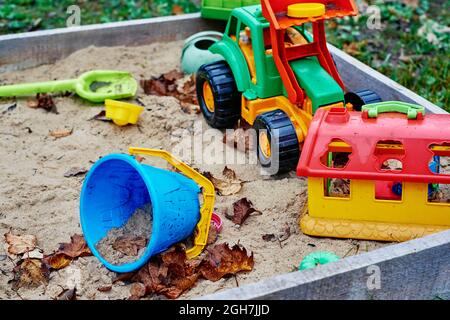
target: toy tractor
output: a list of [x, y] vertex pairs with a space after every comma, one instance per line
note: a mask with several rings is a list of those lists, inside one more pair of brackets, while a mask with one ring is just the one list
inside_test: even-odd
[[[232, 11], [223, 39], [212, 46], [209, 51], [223, 56], [224, 61], [203, 65], [197, 73], [197, 95], [202, 112], [208, 124], [215, 128], [233, 128], [241, 118], [254, 127], [258, 133], [258, 157], [263, 167], [279, 168], [278, 172], [289, 171], [297, 166], [301, 151], [312, 117], [318, 108], [340, 107], [359, 110], [363, 105], [382, 101], [378, 95], [368, 90], [354, 93], [347, 92], [327, 46], [325, 30], [325, 20], [357, 15], [357, 8], [353, 0], [316, 0], [315, 4], [307, 0], [262, 0], [261, 5], [237, 8]], [[312, 35], [306, 28], [312, 24]]]

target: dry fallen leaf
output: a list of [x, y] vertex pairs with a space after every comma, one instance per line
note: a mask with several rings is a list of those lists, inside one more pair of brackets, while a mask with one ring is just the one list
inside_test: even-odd
[[76, 167], [72, 167], [67, 171], [65, 172], [64, 177], [68, 178], [71, 177], [75, 177], [77, 176], [86, 174], [88, 171], [87, 169], [83, 168]]
[[161, 96], [171, 96], [176, 98], [180, 101], [183, 112], [190, 114], [196, 114], [200, 113], [200, 109], [197, 105], [198, 105], [195, 82], [195, 78], [191, 75], [185, 82], [180, 92], [177, 82], [185, 77], [181, 71], [173, 70], [158, 77], [153, 77], [148, 80], [141, 80], [141, 86], [144, 90], [145, 94]]
[[115, 250], [120, 252], [128, 256], [138, 256], [139, 252], [141, 249], [146, 247], [147, 245], [147, 240], [145, 237], [137, 236], [131, 236], [127, 235], [129, 236], [125, 236], [117, 238], [113, 245], [113, 247]]
[[18, 265], [13, 270], [14, 274], [13, 285], [13, 289], [16, 290], [23, 287], [37, 287], [41, 285], [45, 285], [48, 283], [49, 275], [49, 271], [47, 267], [41, 260], [35, 259], [26, 259], [20, 261]]
[[43, 259], [44, 257], [43, 251], [39, 249], [35, 249], [32, 251], [30, 251], [23, 254], [22, 259]]
[[106, 118], [106, 111], [104, 110], [102, 111], [93, 117], [88, 120], [91, 121], [93, 120], [107, 122], [112, 122], [112, 119]]
[[136, 282], [131, 285], [130, 293], [131, 295], [129, 299], [130, 300], [138, 300], [146, 295], [146, 289], [145, 285], [139, 282]]
[[331, 181], [330, 196], [346, 198], [350, 193], [350, 180], [346, 179], [331, 179]]
[[98, 291], [104, 293], [106, 292], [110, 292], [112, 290], [112, 286], [110, 285], [106, 286], [104, 286], [97, 288]]
[[68, 266], [72, 261], [72, 259], [64, 254], [60, 253], [57, 253], [46, 257], [44, 257], [43, 262], [47, 265], [48, 265], [50, 269], [55, 270], [59, 270], [64, 268]]
[[278, 235], [278, 240], [281, 242], [288, 240], [291, 235], [291, 230], [290, 225], [286, 223], [283, 227], [279, 236]]
[[[145, 294], [150, 294], [152, 293], [165, 295], [168, 299], [176, 299], [184, 292], [194, 286], [199, 276], [198, 270], [194, 264], [190, 263], [187, 259], [186, 253], [184, 248], [180, 246], [175, 246], [164, 253], [158, 256], [141, 269], [136, 275], [133, 280], [142, 284], [145, 286]], [[132, 298], [134, 299], [142, 293], [140, 290], [137, 295], [132, 293]]]
[[132, 280], [132, 279], [136, 274], [136, 272], [128, 272], [130, 273], [126, 273], [118, 274], [114, 280], [113, 279], [113, 284], [114, 284], [118, 282], [128, 282]]
[[9, 233], [4, 234], [6, 243], [8, 244], [8, 253], [14, 255], [18, 255], [26, 253], [35, 249], [37, 244], [37, 240], [36, 236], [32, 235], [25, 235], [21, 236], [13, 235], [10, 229]]
[[45, 94], [37, 94], [36, 99], [37, 100], [29, 100], [27, 103], [28, 107], [33, 108], [41, 108], [49, 112], [53, 113], [58, 114], [58, 112], [55, 104], [51, 95]]
[[228, 196], [236, 194], [241, 191], [244, 182], [237, 178], [235, 172], [227, 167], [225, 167], [223, 171], [223, 175], [226, 179], [221, 179], [214, 177], [209, 171], [202, 174], [210, 180], [213, 184], [215, 188], [218, 195], [224, 196]]
[[[148, 294], [159, 294], [171, 299], [176, 299], [186, 291], [194, 287], [201, 275], [207, 279], [215, 281], [227, 275], [231, 275], [241, 271], [252, 271], [254, 263], [253, 254], [249, 257], [245, 248], [237, 245], [231, 248], [226, 244], [218, 245], [208, 250], [209, 254], [206, 257], [188, 260], [184, 246], [178, 245], [155, 257], [135, 274], [131, 279], [135, 284], [132, 288], [130, 299], [135, 300], [143, 297]], [[131, 273], [125, 278], [128, 280]]]
[[73, 131], [73, 129], [66, 129], [62, 130], [54, 130], [50, 132], [50, 135], [51, 137], [60, 138], [66, 137], [72, 135]]
[[254, 130], [248, 130], [253, 128], [246, 122], [241, 120], [239, 124], [235, 126], [234, 130], [226, 132], [223, 138], [223, 143], [231, 146], [242, 152], [248, 152], [255, 149], [256, 143], [256, 137], [252, 134]]
[[257, 213], [262, 214], [262, 212], [253, 208], [253, 205], [251, 201], [246, 198], [243, 198], [233, 204], [233, 210], [234, 212], [233, 216], [229, 215], [226, 215], [227, 218], [231, 220], [236, 224], [238, 225], [242, 225], [248, 217], [252, 214], [256, 212]]
[[249, 271], [253, 270], [254, 264], [254, 258], [253, 253], [249, 257], [246, 249], [238, 245], [233, 246], [231, 249], [228, 244], [224, 242], [224, 244], [217, 245], [213, 248], [208, 250], [208, 257], [201, 266], [201, 272], [204, 277], [209, 280], [215, 282], [227, 275], [234, 275], [241, 271]]
[[277, 237], [276, 238], [275, 234], [264, 234], [263, 236], [262, 234], [262, 239], [267, 242], [272, 242], [276, 241]]
[[72, 288], [74, 289], [68, 289], [64, 290], [58, 297], [57, 300], [66, 301], [76, 300], [76, 288]]
[[66, 267], [75, 259], [80, 257], [93, 256], [83, 236], [79, 235], [75, 235], [71, 237], [71, 243], [62, 243], [57, 251], [51, 255], [45, 257], [43, 261], [47, 265], [52, 269], [59, 270]]
[[207, 245], [210, 245], [215, 243], [218, 239], [218, 234], [219, 234], [214, 224], [212, 222], [209, 231]]
[[58, 251], [60, 253], [62, 253], [74, 259], [79, 257], [92, 256], [92, 254], [83, 236], [81, 235], [75, 234], [75, 235], [71, 237], [71, 242], [69, 243], [62, 243]]

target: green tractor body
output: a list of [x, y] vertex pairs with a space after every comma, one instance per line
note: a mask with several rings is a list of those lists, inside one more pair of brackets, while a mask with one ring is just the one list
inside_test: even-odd
[[[318, 3], [312, 3], [308, 0], [261, 0], [261, 5], [246, 6], [232, 10], [222, 39], [210, 47], [210, 52], [223, 56], [223, 61], [203, 65], [197, 74], [197, 94], [201, 110], [208, 124], [216, 128], [233, 128], [239, 120], [244, 120], [257, 130], [258, 159], [263, 167], [274, 169], [276, 173], [293, 169], [297, 166], [301, 150], [314, 114], [320, 108], [348, 108], [358, 110], [362, 105], [381, 101], [377, 95], [369, 90], [355, 93], [345, 92], [345, 87], [327, 45], [325, 29], [325, 20], [357, 15], [357, 7], [353, 0], [314, 0]], [[311, 26], [311, 33], [306, 29]]]
[[[260, 4], [256, 5], [234, 9], [229, 20], [223, 39], [210, 48], [213, 53], [222, 55], [229, 64], [233, 72], [238, 89], [248, 100], [263, 99], [287, 94], [272, 54], [268, 53], [265, 37], [269, 30], [270, 24], [263, 16]], [[300, 84], [312, 102], [314, 111], [323, 106], [344, 102], [344, 91], [336, 82], [322, 67], [316, 57], [307, 57], [294, 61], [290, 64]], [[251, 30], [251, 45], [254, 56], [254, 65], [256, 72], [256, 81], [252, 81], [249, 65], [239, 43], [240, 33], [247, 27]], [[298, 29], [309, 42], [313, 41], [311, 34], [306, 31], [304, 27], [299, 27]]]

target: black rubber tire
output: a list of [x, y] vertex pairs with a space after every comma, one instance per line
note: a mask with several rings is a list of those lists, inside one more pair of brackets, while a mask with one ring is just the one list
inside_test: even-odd
[[[261, 166], [268, 168], [275, 168], [275, 171], [271, 172], [273, 174], [289, 172], [290, 171], [296, 169], [300, 156], [300, 148], [296, 131], [289, 117], [282, 110], [273, 110], [275, 111], [268, 112], [257, 117], [254, 124], [254, 127], [257, 132], [258, 146], [258, 156]], [[260, 130], [267, 130], [267, 133], [271, 147], [271, 157], [267, 158], [261, 150], [260, 145]]]
[[[197, 96], [201, 110], [208, 124], [213, 127], [219, 129], [233, 128], [241, 116], [241, 94], [238, 90], [232, 71], [228, 64], [224, 61], [203, 65], [199, 70], [197, 74], [196, 81]], [[214, 112], [212, 112], [207, 108], [203, 94], [204, 83], [207, 81], [209, 83], [212, 89], [214, 98]]]
[[378, 94], [370, 90], [365, 90], [361, 91], [353, 92], [348, 92], [345, 96], [345, 102], [347, 103], [351, 103], [353, 106], [354, 110], [359, 111], [361, 111], [362, 107], [363, 106], [369, 104], [382, 102], [382, 100]]

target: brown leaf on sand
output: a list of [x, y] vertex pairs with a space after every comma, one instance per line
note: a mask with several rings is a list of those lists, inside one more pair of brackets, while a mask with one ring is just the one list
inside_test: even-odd
[[291, 229], [290, 225], [286, 223], [283, 227], [280, 234], [279, 233], [278, 239], [280, 242], [284, 242], [284, 241], [288, 240], [291, 235]]
[[93, 120], [107, 122], [112, 122], [112, 119], [106, 118], [106, 112], [107, 111], [103, 110], [102, 111], [93, 117], [88, 120], [91, 121]]
[[114, 280], [113, 279], [113, 284], [114, 284], [118, 282], [127, 282], [131, 281], [136, 274], [136, 272], [129, 272], [131, 273], [126, 273], [118, 274]]
[[62, 253], [57, 253], [46, 257], [44, 257], [43, 262], [47, 265], [53, 270], [59, 270], [64, 268], [68, 266], [72, 262], [71, 258]]
[[255, 131], [251, 130], [248, 130], [252, 128], [247, 122], [241, 120], [239, 124], [235, 126], [234, 130], [227, 130], [223, 138], [223, 143], [233, 147], [242, 152], [248, 152], [255, 149], [256, 143], [256, 137], [251, 134]]
[[74, 259], [79, 257], [92, 256], [92, 254], [90, 250], [87, 245], [86, 241], [82, 235], [81, 235], [76, 234], [71, 237], [71, 242], [69, 243], [62, 243], [58, 251], [60, 253], [62, 253]]
[[55, 270], [59, 270], [68, 266], [71, 262], [73, 260], [80, 257], [93, 256], [83, 236], [77, 234], [71, 237], [71, 243], [62, 243], [57, 251], [51, 255], [45, 257], [43, 262], [51, 268]]
[[130, 293], [131, 295], [129, 299], [130, 300], [138, 300], [146, 295], [146, 289], [145, 285], [139, 282], [136, 282], [131, 285]]
[[276, 238], [275, 234], [264, 234], [263, 236], [262, 234], [262, 239], [267, 242], [273, 242], [277, 240], [277, 236]]
[[248, 217], [252, 214], [256, 212], [257, 213], [262, 214], [262, 212], [253, 208], [253, 205], [251, 201], [246, 198], [243, 198], [233, 204], [233, 209], [234, 213], [233, 216], [229, 215], [226, 215], [227, 218], [231, 220], [236, 224], [238, 225], [242, 225]]
[[215, 243], [218, 239], [218, 232], [214, 224], [212, 222], [209, 231], [207, 245], [211, 245]]
[[77, 176], [86, 174], [88, 171], [87, 169], [83, 168], [75, 167], [73, 167], [64, 173], [64, 177], [68, 178], [71, 177], [75, 177]]
[[64, 130], [55, 130], [51, 131], [49, 135], [52, 137], [59, 138], [61, 138], [66, 137], [72, 135], [73, 131], [73, 129], [66, 129]]
[[197, 92], [196, 87], [196, 83], [195, 76], [193, 75], [189, 77], [189, 78], [184, 84], [182, 90], [177, 98], [181, 101], [185, 103], [198, 106]]
[[103, 293], [110, 292], [112, 290], [112, 286], [110, 285], [106, 286], [104, 286], [97, 288], [98, 291]]
[[128, 235], [121, 237], [117, 238], [113, 245], [113, 247], [115, 250], [120, 252], [128, 256], [138, 256], [139, 252], [143, 247], [144, 249], [147, 245], [147, 239], [144, 237]]
[[183, 78], [184, 77], [184, 73], [175, 69], [168, 72], [163, 75], [164, 79], [165, 79], [168, 81], [176, 81]]
[[[196, 266], [188, 261], [184, 248], [180, 246], [175, 246], [163, 254], [158, 256], [141, 269], [133, 278], [132, 280], [140, 283], [145, 286], [145, 294], [161, 294], [170, 299], [176, 299], [184, 292], [194, 286], [199, 276]], [[132, 298], [135, 299], [143, 293], [140, 290], [137, 295], [132, 293]]]
[[181, 102], [181, 107], [182, 111], [186, 113], [187, 114], [200, 114], [201, 112], [200, 107], [197, 105], [189, 103], [183, 102]]
[[38, 109], [36, 108], [41, 108], [49, 112], [53, 113], [58, 114], [58, 112], [55, 104], [51, 95], [45, 94], [37, 94], [36, 99], [37, 100], [29, 100], [27, 103], [28, 107]]
[[198, 114], [200, 111], [199, 107], [193, 106], [198, 104], [196, 92], [195, 79], [192, 75], [184, 84], [181, 90], [179, 90], [177, 82], [185, 77], [181, 71], [173, 70], [158, 77], [153, 77], [148, 80], [141, 80], [140, 84], [146, 94], [150, 95], [165, 96], [171, 96], [177, 98], [181, 103], [182, 110], [186, 113], [193, 114]]
[[14, 255], [18, 255], [26, 253], [34, 250], [37, 244], [37, 240], [36, 236], [32, 235], [25, 235], [19, 236], [12, 234], [11, 229], [8, 233], [4, 234], [5, 240], [8, 245], [8, 250], [7, 248], [8, 253]]
[[231, 249], [228, 244], [224, 242], [224, 244], [217, 245], [213, 248], [208, 250], [208, 257], [201, 266], [200, 270], [204, 278], [209, 280], [215, 282], [227, 275], [234, 275], [241, 271], [249, 271], [253, 270], [254, 264], [254, 258], [253, 253], [249, 257], [246, 249], [238, 245], [233, 246]]
[[218, 195], [225, 196], [233, 195], [239, 193], [241, 190], [244, 182], [237, 178], [235, 172], [227, 167], [225, 167], [223, 171], [223, 175], [226, 179], [221, 179], [214, 177], [209, 171], [202, 174], [210, 180], [213, 184], [215, 188]]
[[76, 298], [76, 288], [72, 288], [74, 289], [67, 289], [62, 292], [57, 298], [57, 300], [66, 301], [78, 300]]
[[148, 80], [141, 80], [141, 86], [144, 90], [145, 94], [151, 95], [164, 96], [175, 96], [178, 92], [176, 82], [180, 79], [184, 77], [184, 74], [176, 70], [173, 70], [169, 72], [158, 77], [153, 77]]
[[47, 267], [41, 260], [35, 259], [26, 259], [20, 261], [18, 265], [13, 269], [14, 274], [14, 278], [12, 281], [14, 290], [24, 287], [37, 287], [41, 285], [45, 285], [48, 283], [49, 275], [49, 271]]
[[245, 248], [237, 245], [232, 248], [225, 244], [215, 246], [208, 250], [208, 254], [203, 258], [188, 260], [184, 246], [178, 245], [155, 257], [135, 274], [131, 280], [137, 284], [132, 287], [130, 299], [137, 300], [149, 294], [156, 294], [163, 295], [170, 299], [175, 299], [179, 297], [186, 291], [194, 287], [196, 283], [201, 276], [212, 281], [216, 281], [227, 275], [231, 275], [241, 271], [252, 271], [254, 263], [253, 254], [249, 257]]

